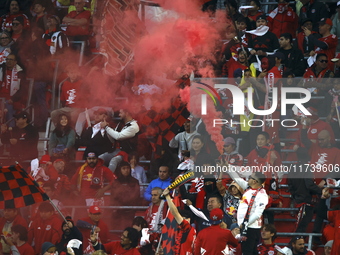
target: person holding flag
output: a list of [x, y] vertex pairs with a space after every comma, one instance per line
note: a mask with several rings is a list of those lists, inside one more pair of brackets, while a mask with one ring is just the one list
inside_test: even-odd
[[196, 230], [190, 224], [190, 212], [183, 210], [179, 211], [176, 206], [169, 193], [169, 189], [167, 187], [163, 192], [163, 196], [165, 197], [169, 207], [170, 212], [173, 216], [178, 226], [175, 235], [175, 244], [172, 248], [172, 254], [177, 255], [186, 255], [193, 254], [194, 243], [196, 236]]

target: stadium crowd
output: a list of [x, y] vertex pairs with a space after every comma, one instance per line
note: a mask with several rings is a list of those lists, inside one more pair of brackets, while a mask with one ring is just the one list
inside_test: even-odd
[[[4, 208], [0, 219], [1, 243], [0, 255], [97, 254], [108, 254], [196, 254], [262, 254], [309, 255], [313, 254], [340, 255], [340, 198], [338, 192], [340, 184], [340, 119], [339, 115], [340, 75], [340, 56], [338, 42], [340, 34], [340, 1], [336, 3], [336, 12], [332, 13], [328, 5], [318, 0], [303, 0], [292, 3], [285, 0], [279, 0], [272, 11], [264, 13], [258, 0], [240, 4], [236, 0], [224, 1], [218, 0], [202, 1], [202, 16], [208, 17], [211, 24], [218, 23], [218, 15], [223, 13], [224, 21], [221, 36], [212, 50], [211, 58], [194, 56], [175, 71], [167, 74], [174, 83], [169, 91], [153, 80], [143, 79], [133, 69], [133, 63], [113, 77], [107, 77], [107, 83], [120, 84], [119, 88], [99, 87], [105, 82], [94, 84], [93, 77], [105, 77], [105, 58], [98, 54], [98, 46], [103, 38], [99, 27], [104, 4], [82, 0], [8, 0], [0, 4], [0, 78], [1, 166], [18, 161], [54, 203], [46, 201], [23, 208]], [[227, 77], [228, 83], [240, 88], [257, 109], [269, 109], [275, 100], [274, 88], [306, 88], [313, 98], [303, 105], [311, 115], [306, 115], [291, 105], [287, 105], [284, 116], [279, 108], [268, 116], [255, 116], [245, 104], [245, 114], [233, 115], [233, 95], [226, 89], [217, 90], [223, 101], [216, 108], [228, 122], [222, 126], [221, 137], [218, 142], [209, 131], [203, 117], [186, 111], [184, 99], [177, 96], [195, 83], [192, 78], [210, 78]], [[170, 191], [168, 186], [188, 171], [195, 171], [195, 179]], [[39, 132], [48, 132], [48, 148], [42, 156], [38, 152]], [[265, 120], [274, 119], [297, 123], [293, 128], [288, 128]], [[217, 166], [234, 166], [239, 170], [226, 173], [212, 171]], [[268, 172], [264, 168], [284, 166], [298, 171], [282, 172]], [[138, 18], [138, 37], [142, 38], [149, 33]], [[298, 101], [302, 96], [298, 93], [287, 93], [287, 98]], [[171, 102], [169, 109], [159, 110], [162, 100]], [[124, 0], [130, 3], [137, 16], [139, 2]], [[312, 240], [313, 246], [307, 249], [308, 233], [314, 233]], [[297, 233], [291, 236], [280, 239], [278, 232]], [[80, 56], [90, 63], [80, 66], [78, 60]], [[110, 230], [121, 230], [120, 237]], [[246, 166], [255, 171], [242, 171]], [[223, 151], [219, 151], [218, 143], [222, 143]], [[232, 122], [247, 123], [233, 126]], [[149, 207], [141, 212], [140, 206]], [[50, 117], [51, 127], [46, 125]], [[121, 1], [107, 0], [116, 4]], [[51, 84], [62, 84], [60, 88]]]

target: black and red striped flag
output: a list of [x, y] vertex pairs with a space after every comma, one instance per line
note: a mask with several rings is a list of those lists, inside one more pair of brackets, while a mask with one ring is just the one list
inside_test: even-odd
[[26, 172], [20, 165], [13, 165], [11, 166], [0, 167], [0, 209], [9, 208], [19, 208], [23, 207], [47, 200], [50, 198], [47, 195], [39, 186]]
[[[178, 226], [177, 222], [172, 214], [169, 210], [164, 224], [162, 228], [162, 245], [161, 243], [164, 253], [165, 254], [169, 255], [173, 255], [175, 254], [174, 250], [176, 238], [176, 231], [178, 227]], [[177, 208], [178, 206], [179, 208], [181, 201], [180, 203], [180, 199], [178, 195], [174, 195], [173, 202]]]

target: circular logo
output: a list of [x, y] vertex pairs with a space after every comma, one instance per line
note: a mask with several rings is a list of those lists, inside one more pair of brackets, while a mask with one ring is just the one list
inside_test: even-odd
[[231, 160], [230, 158], [230, 163], [234, 163], [235, 161], [235, 159], [233, 157]]
[[287, 16], [291, 16], [292, 14], [289, 10], [287, 13]]
[[92, 180], [94, 184], [99, 184], [100, 182], [100, 178], [98, 177], [94, 177], [96, 178], [92, 178], [94, 179]]
[[47, 231], [51, 229], [51, 225], [47, 225], [46, 228]]
[[311, 13], [315, 13], [315, 9], [313, 9], [312, 8]]
[[312, 129], [311, 132], [313, 134], [317, 133], [317, 129]]

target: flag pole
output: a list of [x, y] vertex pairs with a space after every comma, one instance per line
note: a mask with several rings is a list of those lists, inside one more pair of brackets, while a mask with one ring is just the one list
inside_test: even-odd
[[[54, 208], [60, 215], [65, 222], [65, 223], [69, 223], [68, 222], [65, 217], [57, 207], [52, 201], [49, 196], [45, 193], [34, 179], [30, 175], [26, 173], [28, 178], [30, 178], [34, 184], [40, 191], [43, 197], [45, 196], [49, 199], [48, 200]], [[18, 161], [15, 161], [15, 164], [21, 168], [22, 170], [22, 168]]]
[[69, 223], [68, 222], [65, 217], [59, 209], [52, 201], [48, 196], [48, 199], [51, 204], [54, 208], [60, 215], [63, 219], [65, 223]]

